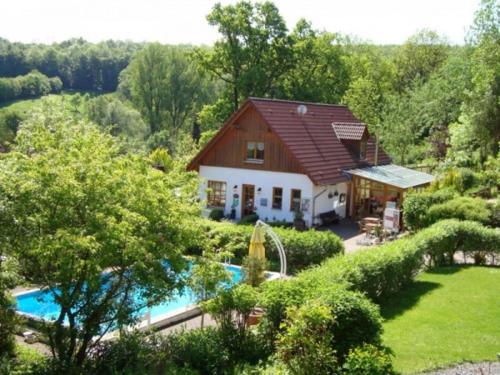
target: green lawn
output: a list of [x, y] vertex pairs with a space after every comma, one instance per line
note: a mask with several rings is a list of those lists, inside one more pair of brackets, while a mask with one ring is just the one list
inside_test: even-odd
[[395, 356], [394, 360], [396, 369], [404, 373], [411, 373], [465, 361], [496, 360], [496, 353], [500, 353], [500, 268], [478, 267], [452, 267], [442, 268], [422, 273], [412, 285], [382, 305], [382, 314], [386, 320], [384, 324], [384, 343], [392, 349]]

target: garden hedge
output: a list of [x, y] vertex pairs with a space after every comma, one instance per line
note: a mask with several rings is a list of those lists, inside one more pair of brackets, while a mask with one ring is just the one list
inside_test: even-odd
[[368, 249], [342, 257], [336, 257], [328, 260], [322, 266], [302, 272], [298, 277], [307, 280], [310, 285], [321, 283], [336, 283], [345, 284], [348, 288], [363, 292], [372, 300], [377, 301], [400, 290], [402, 286], [410, 282], [423, 269], [425, 259], [428, 266], [453, 263], [453, 258], [456, 252], [460, 251], [472, 255], [476, 252], [494, 256], [500, 252], [500, 230], [486, 227], [477, 222], [450, 219], [441, 221], [423, 230], [412, 236], [384, 244], [376, 248]]
[[405, 224], [410, 230], [416, 231], [426, 226], [425, 220], [428, 209], [435, 204], [443, 203], [455, 197], [457, 193], [449, 189], [443, 189], [438, 191], [432, 192], [427, 191], [425, 192], [414, 192], [407, 194], [403, 203], [404, 218]]
[[[340, 365], [344, 361], [347, 354], [356, 348], [368, 344], [378, 345], [381, 331], [379, 310], [375, 303], [399, 291], [404, 285], [409, 283], [425, 267], [446, 263], [453, 263], [453, 257], [458, 250], [470, 255], [480, 253], [494, 256], [500, 253], [500, 230], [486, 227], [477, 222], [469, 221], [460, 221], [451, 219], [441, 221], [411, 236], [352, 254], [334, 257], [328, 260], [321, 265], [301, 272], [294, 278], [263, 283], [261, 287], [260, 305], [265, 308], [265, 317], [261, 327], [267, 337], [267, 344], [272, 346], [282, 329], [289, 307], [300, 306], [319, 300], [330, 306], [332, 315], [335, 319], [335, 324], [331, 328]], [[351, 360], [348, 366], [355, 365]]]
[[485, 200], [480, 198], [462, 197], [458, 197], [442, 203], [432, 205], [425, 216], [424, 223], [426, 227], [441, 220], [454, 218], [455, 219], [476, 221], [485, 224], [490, 224], [492, 214]]
[[[281, 238], [287, 257], [287, 272], [293, 274], [310, 266], [319, 264], [326, 259], [333, 256], [344, 252], [343, 240], [331, 232], [311, 230], [300, 232], [293, 229], [273, 227], [273, 231]], [[210, 248], [229, 250], [234, 256], [232, 263], [241, 264], [243, 257], [248, 254], [248, 248], [254, 227], [250, 225], [237, 225], [227, 222], [216, 222], [208, 220], [202, 220], [199, 224], [202, 228], [204, 233], [201, 237], [197, 247], [190, 250], [199, 253], [207, 244]], [[266, 257], [269, 261], [271, 270], [279, 271], [279, 260], [278, 251], [269, 237], [265, 243], [266, 251]]]
[[399, 291], [402, 287], [412, 281], [423, 268], [452, 262], [456, 252], [461, 251], [469, 255], [479, 252], [493, 257], [500, 253], [500, 230], [486, 227], [477, 222], [452, 220], [443, 220], [409, 237], [390, 242], [375, 248], [368, 249], [344, 256], [333, 257], [319, 266], [300, 272], [294, 279], [264, 283], [262, 287], [261, 303], [266, 309], [266, 314], [277, 326], [284, 316], [286, 307], [303, 303], [309, 298], [318, 297], [327, 298], [324, 291], [343, 288], [363, 293], [376, 302]]

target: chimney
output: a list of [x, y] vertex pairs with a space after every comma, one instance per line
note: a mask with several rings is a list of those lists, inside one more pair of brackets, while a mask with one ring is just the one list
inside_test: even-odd
[[378, 164], [379, 145], [379, 138], [376, 134], [375, 137], [375, 150], [374, 161], [374, 165], [377, 166]]

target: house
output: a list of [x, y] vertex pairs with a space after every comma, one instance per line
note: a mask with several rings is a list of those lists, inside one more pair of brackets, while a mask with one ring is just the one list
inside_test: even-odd
[[200, 198], [207, 201], [207, 210], [220, 208], [231, 218], [238, 219], [255, 212], [265, 221], [293, 221], [295, 210], [302, 210], [306, 222], [309, 226], [319, 222], [318, 214], [334, 210], [342, 217], [351, 216], [355, 217], [380, 214], [388, 201], [393, 202], [392, 206], [400, 207], [407, 189], [421, 187], [431, 183], [433, 176], [392, 164], [389, 157], [369, 133], [366, 125], [356, 118], [346, 106], [260, 98], [249, 98], [232, 115], [218, 132], [189, 164], [188, 169], [198, 171], [203, 181], [200, 187]]

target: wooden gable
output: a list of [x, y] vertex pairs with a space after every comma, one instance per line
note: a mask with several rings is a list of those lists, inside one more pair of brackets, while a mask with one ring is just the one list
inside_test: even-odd
[[[295, 173], [304, 173], [298, 162], [292, 155], [280, 138], [273, 132], [257, 110], [251, 104], [243, 107], [241, 112], [235, 116], [232, 116], [211, 142], [205, 148], [193, 161], [189, 167], [191, 169], [198, 170], [200, 165], [237, 168]], [[263, 163], [250, 162], [246, 160], [246, 152], [247, 142], [264, 142], [264, 159]]]

